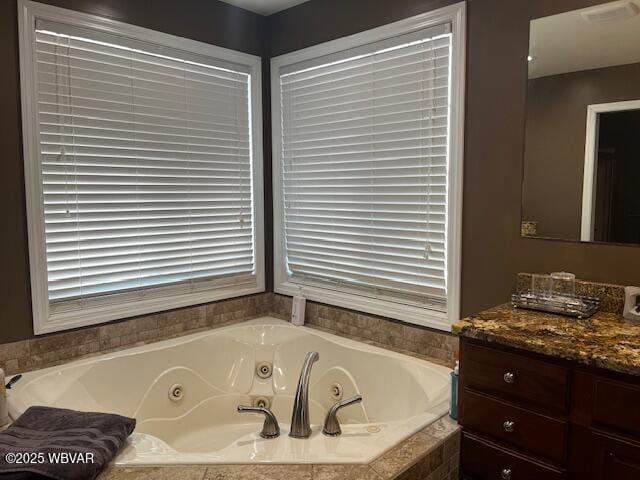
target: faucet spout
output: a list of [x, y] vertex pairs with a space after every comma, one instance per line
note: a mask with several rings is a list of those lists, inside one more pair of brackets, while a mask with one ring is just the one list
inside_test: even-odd
[[311, 431], [309, 415], [309, 401], [308, 397], [309, 381], [312, 365], [319, 360], [319, 352], [308, 352], [301, 371], [295, 396], [290, 431], [289, 436], [296, 438], [307, 438], [311, 435]]

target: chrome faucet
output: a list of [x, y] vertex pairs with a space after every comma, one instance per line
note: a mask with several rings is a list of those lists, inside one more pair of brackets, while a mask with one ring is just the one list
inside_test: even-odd
[[289, 436], [296, 438], [308, 438], [311, 434], [311, 430], [309, 416], [309, 401], [308, 397], [309, 379], [312, 365], [319, 360], [319, 352], [309, 352], [306, 357], [300, 375], [294, 401], [291, 424]]
[[263, 407], [258, 407], [239, 405], [236, 410], [240, 413], [246, 412], [263, 414], [265, 418], [262, 430], [259, 435], [263, 438], [274, 438], [280, 436], [280, 429], [276, 418], [269, 408]]
[[338, 411], [344, 407], [358, 403], [362, 401], [362, 395], [356, 395], [352, 397], [338, 402], [330, 408], [327, 414], [322, 431], [324, 435], [331, 436], [336, 436], [341, 435], [342, 432], [339, 421], [337, 417]]

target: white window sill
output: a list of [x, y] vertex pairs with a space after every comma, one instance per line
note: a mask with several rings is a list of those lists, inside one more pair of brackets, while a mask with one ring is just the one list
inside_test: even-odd
[[309, 300], [380, 316], [402, 321], [408, 323], [451, 332], [452, 321], [447, 313], [409, 305], [364, 296], [315, 286], [303, 285], [286, 281], [275, 286], [275, 293], [292, 296], [301, 296]]

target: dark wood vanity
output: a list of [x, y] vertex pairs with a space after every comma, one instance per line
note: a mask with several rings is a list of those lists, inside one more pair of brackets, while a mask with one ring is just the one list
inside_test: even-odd
[[[586, 349], [586, 338], [577, 338], [571, 343], [571, 322], [578, 321], [550, 315], [531, 313], [537, 318], [527, 321], [527, 312], [517, 311], [514, 318], [507, 317], [510, 307], [504, 305], [500, 314], [486, 316], [461, 329], [460, 364], [460, 392], [459, 421], [463, 428], [461, 463], [464, 478], [470, 480], [640, 480], [640, 377], [632, 373], [636, 366], [640, 336], [626, 345], [623, 339], [620, 351], [601, 361], [605, 367], [611, 362], [615, 368], [630, 370], [624, 373], [584, 363], [598, 361], [596, 351]], [[589, 319], [578, 326], [589, 331], [590, 341], [598, 341], [600, 330], [615, 318], [598, 313], [605, 319], [591, 324]], [[606, 335], [625, 335], [626, 330], [614, 322]], [[573, 350], [561, 355], [559, 336], [565, 334], [566, 348]], [[502, 316], [508, 327], [497, 327], [493, 321]], [[629, 349], [629, 365], [617, 364], [624, 359], [625, 348]], [[481, 331], [486, 318], [490, 318], [488, 331]], [[548, 354], [535, 353], [541, 349], [549, 349]], [[552, 346], [544, 345], [546, 335]], [[632, 335], [637, 327], [630, 325]], [[576, 360], [562, 357], [575, 356]]]

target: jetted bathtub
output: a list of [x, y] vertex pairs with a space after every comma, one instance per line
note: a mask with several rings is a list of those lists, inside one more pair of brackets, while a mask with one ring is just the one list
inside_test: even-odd
[[[24, 374], [9, 392], [10, 415], [15, 418], [32, 405], [45, 405], [88, 411], [112, 412], [137, 418], [137, 427], [128, 444], [116, 460], [116, 464], [214, 463], [367, 463], [447, 412], [449, 399], [449, 370], [441, 366], [305, 327], [296, 327], [287, 322], [266, 317], [227, 327], [190, 335]], [[309, 351], [319, 351], [320, 359], [313, 367], [310, 379], [310, 414], [313, 432], [308, 440], [288, 437], [294, 395], [304, 358]], [[260, 399], [269, 403], [280, 424], [281, 437], [266, 440], [259, 436], [263, 421], [262, 414], [236, 412], [237, 405], [250, 405]], [[325, 413], [341, 396], [345, 399], [358, 393], [364, 397], [362, 403], [343, 408], [339, 414], [343, 432], [340, 437], [327, 437], [321, 433]]]

